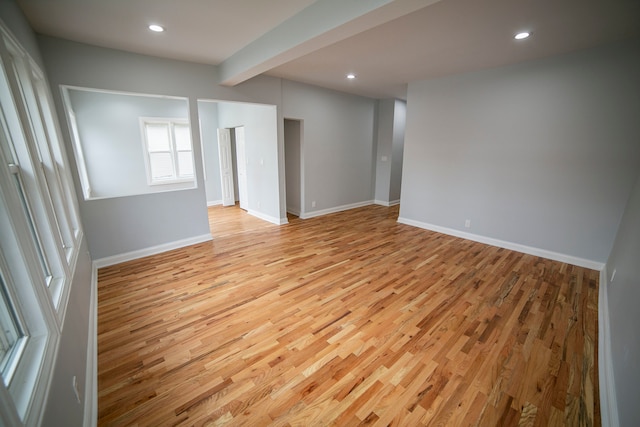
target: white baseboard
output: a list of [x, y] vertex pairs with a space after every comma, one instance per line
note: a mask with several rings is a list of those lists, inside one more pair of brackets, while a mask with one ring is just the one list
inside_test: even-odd
[[293, 215], [300, 217], [301, 213], [300, 210], [295, 209], [287, 208], [287, 212]]
[[488, 237], [465, 232], [458, 230], [426, 223], [406, 218], [399, 217], [398, 222], [404, 224], [413, 226], [477, 242], [520, 252], [553, 260], [578, 266], [600, 271], [604, 268], [604, 263], [572, 256], [542, 249], [505, 241]]
[[400, 200], [398, 199], [399, 200], [388, 201], [374, 200], [374, 204], [379, 205], [390, 207], [393, 206], [400, 204]]
[[285, 216], [285, 218], [279, 218], [264, 214], [260, 212], [249, 209], [247, 212], [251, 215], [263, 220], [277, 225], [281, 225], [288, 224], [288, 220]]
[[212, 236], [209, 234], [204, 234], [202, 235], [167, 243], [151, 247], [112, 256], [101, 258], [93, 261], [97, 268], [101, 268], [144, 257], [157, 254], [168, 251], [212, 240]]
[[605, 266], [600, 273], [598, 307], [598, 366], [601, 415], [601, 423], [603, 427], [619, 427], [619, 420], [613, 368], [611, 350], [610, 324], [608, 300], [608, 287], [609, 285], [607, 271]]
[[359, 202], [335, 207], [326, 209], [308, 212], [301, 214], [300, 219], [307, 219], [320, 216], [352, 209], [366, 206], [370, 205], [374, 203], [371, 199], [367, 201]]
[[85, 404], [84, 413], [83, 427], [96, 427], [98, 416], [97, 361], [97, 281], [98, 276], [97, 273], [98, 268], [94, 262], [92, 265], [89, 317], [87, 357], [84, 400]]
[[222, 200], [216, 200], [214, 201], [207, 201], [207, 207], [222, 205]]

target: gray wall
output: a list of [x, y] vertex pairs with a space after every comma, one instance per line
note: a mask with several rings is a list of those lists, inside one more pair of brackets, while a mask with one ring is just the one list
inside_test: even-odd
[[377, 127], [377, 136], [375, 182], [375, 201], [386, 203], [394, 203], [400, 200], [406, 118], [406, 103], [400, 100], [392, 99], [378, 100]]
[[[217, 67], [152, 57], [92, 46], [39, 35], [39, 42], [52, 86], [64, 85], [188, 98], [198, 189], [80, 202], [81, 212], [94, 260], [204, 235], [209, 233], [206, 211], [206, 196], [201, 154], [198, 99], [221, 100], [276, 105], [276, 142], [263, 140], [258, 145], [263, 152], [256, 154], [264, 163], [255, 176], [256, 184], [249, 194], [250, 208], [273, 218], [286, 218], [285, 193], [284, 164], [283, 111], [287, 117], [305, 119], [305, 171], [305, 194], [309, 194], [302, 209], [310, 210], [311, 200], [317, 200], [316, 210], [328, 209], [371, 200], [373, 196], [372, 175], [374, 100], [264, 76], [259, 76], [233, 88], [215, 85]], [[218, 127], [231, 127], [244, 124], [231, 121], [222, 123], [223, 113], [218, 105]], [[60, 94], [57, 89], [53, 94], [57, 107], [61, 108]], [[63, 125], [63, 133], [68, 144], [68, 128]]]
[[44, 67], [42, 59], [36, 38], [36, 35], [31, 28], [26, 18], [14, 0], [2, 0], [0, 3], [0, 18], [31, 57], [40, 67]]
[[205, 184], [206, 199], [208, 204], [220, 204], [222, 200], [220, 177], [220, 172], [218, 146], [217, 134], [218, 124], [218, 102], [198, 100], [198, 105], [204, 162], [206, 171]]
[[[627, 43], [501, 68], [409, 84], [405, 149], [400, 217], [415, 221], [469, 232], [478, 235], [603, 263], [609, 255], [618, 225], [640, 164], [640, 95], [640, 51], [637, 43]], [[471, 229], [464, 229], [465, 219], [471, 219]]]
[[143, 140], [141, 132], [140, 117], [168, 118], [189, 120], [187, 99], [176, 99], [68, 89], [69, 98], [75, 113], [80, 141], [82, 146], [93, 198], [126, 196], [150, 193], [173, 189], [194, 187], [195, 183], [184, 183], [168, 186], [157, 185], [153, 186], [148, 185], [145, 167]]
[[302, 183], [301, 164], [302, 160], [301, 133], [302, 130], [301, 121], [297, 120], [289, 120], [285, 119], [284, 126], [285, 154], [286, 178], [286, 199], [287, 211], [299, 216], [301, 211], [301, 187]]
[[[374, 143], [373, 135], [375, 100], [346, 94], [290, 81], [283, 81], [283, 108], [285, 117], [304, 120], [304, 160], [302, 165], [304, 172], [304, 202], [302, 214], [372, 200], [374, 189], [372, 180]], [[311, 203], [315, 200], [317, 204], [313, 209]]]
[[[82, 425], [86, 401], [78, 404], [71, 386], [73, 376], [77, 377], [81, 397], [85, 393], [89, 324], [89, 315], [91, 284], [91, 260], [88, 255], [86, 242], [82, 241], [79, 256], [73, 276], [65, 318], [62, 328], [58, 352], [52, 380], [49, 391], [43, 422], [44, 426], [78, 426]], [[2, 0], [0, 4], [0, 16], [21, 44], [42, 67], [42, 61], [34, 34], [21, 12], [13, 1]]]
[[378, 100], [377, 117], [377, 137], [375, 179], [375, 201], [388, 203], [390, 194], [393, 139], [394, 117], [395, 103], [393, 99]]
[[[197, 99], [224, 99], [236, 101], [258, 102], [279, 105], [281, 97], [281, 86], [279, 78], [259, 77], [233, 88], [222, 87], [214, 84], [217, 69], [213, 66], [163, 59], [92, 46], [39, 35], [39, 41], [51, 85], [56, 88], [59, 84], [118, 91], [185, 97], [189, 99], [189, 111], [198, 189], [188, 190], [80, 202], [81, 213], [93, 259], [108, 257], [209, 234], [201, 153], [198, 108]], [[60, 112], [61, 106], [60, 90], [54, 90], [54, 99]], [[69, 138], [67, 126], [62, 126], [67, 145]], [[283, 200], [281, 205], [271, 209], [285, 213]], [[278, 185], [284, 192], [284, 178], [281, 183], [278, 176]], [[278, 141], [279, 148], [283, 143], [281, 137]], [[74, 175], [77, 181], [74, 162]]]
[[640, 312], [637, 307], [640, 296], [640, 176], [639, 174], [635, 187], [627, 205], [606, 269], [610, 278], [615, 269], [616, 273], [613, 281], [607, 287], [609, 308], [612, 364], [613, 364], [620, 426], [640, 426], [640, 408], [637, 403], [640, 392], [640, 335], [637, 330], [640, 323]]

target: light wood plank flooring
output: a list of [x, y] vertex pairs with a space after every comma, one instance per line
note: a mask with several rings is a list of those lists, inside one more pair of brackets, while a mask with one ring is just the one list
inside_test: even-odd
[[367, 425], [499, 426], [600, 425], [597, 365], [597, 272], [398, 224], [398, 208], [372, 206], [307, 220], [293, 219], [289, 225], [276, 227], [251, 217], [236, 208], [211, 208], [215, 240], [99, 270], [98, 347], [99, 425], [205, 425], [290, 426]]

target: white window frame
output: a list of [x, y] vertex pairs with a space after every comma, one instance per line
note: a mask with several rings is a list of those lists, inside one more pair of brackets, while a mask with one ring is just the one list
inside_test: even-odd
[[52, 209], [59, 224], [61, 239], [68, 261], [71, 265], [75, 265], [77, 259], [78, 251], [73, 249], [80, 246], [81, 229], [79, 224], [77, 200], [71, 185], [72, 180], [69, 169], [64, 166], [69, 164], [62, 147], [62, 140], [60, 128], [52, 104], [51, 94], [42, 71], [30, 59], [30, 66], [32, 74], [32, 86], [46, 139], [42, 141], [41, 152], [43, 173], [52, 203]]
[[[162, 118], [140, 117], [140, 121], [145, 167], [147, 178], [147, 182], [149, 186], [164, 185], [182, 183], [190, 183], [195, 182], [195, 166], [193, 150], [193, 143], [190, 130], [189, 120], [178, 118]], [[159, 179], [153, 179], [150, 156], [149, 146], [146, 129], [147, 124], [155, 124], [166, 125], [169, 130], [169, 143], [171, 148], [166, 152], [170, 154], [173, 166], [173, 174], [171, 178]], [[179, 151], [176, 146], [175, 129], [175, 125], [186, 126], [189, 132], [189, 136], [190, 150], [189, 150], [193, 174], [187, 177], [179, 177], [179, 166], [178, 157]]]
[[[58, 219], [61, 215], [56, 214], [51, 192], [42, 167], [42, 147], [48, 144], [32, 82], [32, 75], [35, 65], [23, 49], [13, 39], [5, 38], [5, 49], [1, 50], [4, 57], [5, 75], [13, 93], [13, 101], [18, 113], [18, 119], [21, 125], [21, 134], [16, 132], [11, 135], [16, 156], [13, 160], [14, 166], [12, 171], [17, 177], [23, 188], [28, 212], [34, 223], [36, 244], [43, 255], [50, 270], [51, 278], [46, 280], [51, 299], [57, 310], [66, 304], [71, 277], [69, 261], [74, 259], [73, 252], [67, 253], [62, 237]], [[59, 310], [61, 317], [65, 310]]]
[[60, 335], [60, 323], [47, 288], [42, 283], [42, 273], [38, 267], [37, 252], [30, 235], [28, 222], [21, 205], [18, 189], [13, 185], [11, 172], [4, 153], [0, 150], [0, 270], [2, 270], [3, 282], [10, 301], [25, 330], [26, 338], [23, 343], [20, 359], [16, 362], [8, 381], [0, 380], [0, 406], [3, 410], [0, 419], [8, 425], [37, 425], [41, 419], [50, 379], [52, 377], [55, 358], [55, 351]]

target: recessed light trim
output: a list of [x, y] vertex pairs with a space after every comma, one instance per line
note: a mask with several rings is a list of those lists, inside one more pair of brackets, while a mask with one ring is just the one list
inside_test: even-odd
[[530, 34], [529, 32], [519, 32], [513, 37], [517, 40], [522, 40], [527, 38], [531, 35]]
[[148, 26], [149, 30], [153, 31], [154, 32], [163, 32], [164, 30], [165, 29], [161, 26], [156, 24], [152, 24]]
[[354, 80], [356, 77], [357, 76], [353, 73], [350, 73], [346, 75], [346, 78], [350, 80]]

